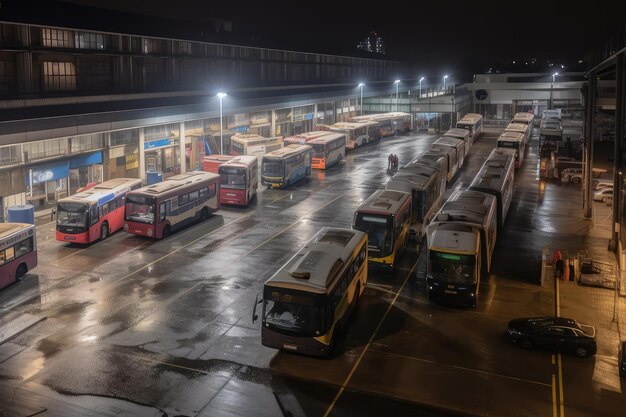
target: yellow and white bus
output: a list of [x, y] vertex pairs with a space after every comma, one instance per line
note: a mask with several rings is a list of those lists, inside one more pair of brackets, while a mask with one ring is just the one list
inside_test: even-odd
[[370, 254], [368, 261], [370, 265], [391, 269], [395, 267], [399, 258], [406, 249], [410, 237], [412, 197], [410, 193], [392, 190], [384, 190], [378, 189], [355, 211], [353, 229], [359, 230], [368, 234], [368, 250]]
[[259, 158], [263, 155], [283, 147], [283, 141], [281, 137], [264, 137], [258, 134], [246, 133], [234, 134], [230, 139], [231, 143], [231, 155], [236, 156], [249, 155], [253, 155]]
[[362, 122], [373, 121], [377, 122], [381, 132], [381, 137], [386, 137], [408, 132], [411, 130], [411, 116], [409, 113], [397, 112], [388, 112], [386, 113], [380, 113], [358, 116], [352, 117], [348, 120], [351, 122]]
[[345, 134], [346, 138], [346, 150], [352, 150], [356, 148], [381, 139], [381, 132], [378, 123], [374, 121], [366, 121], [362, 122], [340, 122], [327, 127], [330, 131]]
[[327, 356], [331, 353], [339, 330], [345, 326], [367, 283], [367, 235], [359, 231], [341, 228], [324, 227], [264, 284], [262, 299], [257, 296], [253, 313], [253, 321], [257, 320], [256, 305], [262, 303], [261, 318], [262, 325], [261, 340], [263, 345], [272, 348], [314, 356]]

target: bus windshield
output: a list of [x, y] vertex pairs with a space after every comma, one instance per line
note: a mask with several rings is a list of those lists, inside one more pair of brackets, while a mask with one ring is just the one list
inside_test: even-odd
[[263, 170], [262, 168], [263, 175], [273, 177], [281, 177], [284, 175], [283, 160], [265, 160], [263, 163]]
[[221, 178], [221, 188], [241, 189], [245, 189], [246, 185], [246, 169], [242, 167], [228, 167], [220, 166], [219, 171]]
[[127, 221], [135, 221], [148, 224], [154, 224], [155, 200], [153, 197], [149, 197], [129, 194], [126, 198], [126, 204], [125, 208], [126, 218]]
[[362, 231], [368, 234], [368, 248], [371, 257], [381, 257], [386, 256], [393, 251], [393, 220], [384, 216], [368, 214], [358, 213], [355, 222], [355, 229]]
[[325, 152], [325, 145], [323, 144], [312, 144], [313, 152], [313, 157], [318, 158], [324, 158], [326, 157]]
[[57, 225], [64, 226], [87, 228], [88, 205], [77, 203], [67, 203], [59, 202], [57, 206]]
[[325, 315], [326, 310], [323, 296], [290, 289], [266, 287], [264, 290], [263, 315], [264, 325], [274, 328], [274, 330], [292, 332], [300, 336], [308, 336], [312, 337], [319, 336], [326, 333], [325, 324]]
[[430, 251], [430, 271], [432, 278], [448, 282], [460, 283], [475, 284], [476, 282], [473, 272], [475, 262], [474, 257], [469, 255], [454, 254], [436, 251]]

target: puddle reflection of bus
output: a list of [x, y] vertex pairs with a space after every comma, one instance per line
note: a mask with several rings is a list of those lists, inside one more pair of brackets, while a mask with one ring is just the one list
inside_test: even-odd
[[34, 225], [22, 223], [0, 223], [0, 289], [24, 278], [27, 272], [31, 270], [37, 266], [37, 253], [36, 230]]
[[269, 188], [282, 188], [287, 187], [302, 180], [311, 174], [312, 154], [312, 148], [308, 145], [300, 145], [290, 144], [281, 149], [268, 153], [262, 157], [261, 183]]
[[141, 179], [118, 178], [106, 181], [74, 195], [60, 199], [57, 203], [56, 210], [56, 239], [65, 242], [87, 244], [99, 239], [104, 239], [110, 234], [122, 228], [124, 223], [125, 197], [128, 192], [141, 187]]
[[204, 220], [219, 209], [219, 190], [220, 176], [216, 174], [198, 171], [175, 175], [162, 182], [150, 185], [128, 193], [126, 197], [126, 211], [124, 227], [125, 232], [159, 239], [167, 236], [175, 230], [190, 224], [199, 219]]
[[269, 279], [265, 282], [261, 299], [257, 296], [253, 313], [253, 322], [257, 319], [256, 306], [261, 303], [261, 343], [268, 347], [313, 356], [327, 356], [331, 354], [336, 343], [338, 334], [346, 325], [366, 286], [368, 274], [367, 261], [367, 235], [359, 231], [347, 229], [324, 227], [295, 255]]
[[258, 176], [258, 160], [256, 156], [248, 155], [234, 157], [230, 160], [222, 164], [218, 167], [218, 171], [221, 178], [220, 193], [220, 204], [226, 204], [244, 206], [248, 205], [257, 192], [259, 179]]

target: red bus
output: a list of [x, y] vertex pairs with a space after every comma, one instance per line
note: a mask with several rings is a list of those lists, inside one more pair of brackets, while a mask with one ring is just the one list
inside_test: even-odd
[[214, 155], [205, 156], [203, 160], [203, 171], [217, 174], [219, 173], [218, 168], [220, 165], [232, 159], [235, 156], [227, 155], [223, 155], [218, 154]]
[[1, 289], [23, 278], [29, 270], [33, 269], [37, 264], [37, 244], [36, 239], [35, 226], [31, 224], [19, 223], [0, 223], [0, 289]]
[[199, 219], [205, 220], [214, 212], [219, 209], [219, 198], [220, 176], [216, 174], [198, 171], [173, 176], [162, 182], [150, 185], [128, 193], [126, 199], [126, 207], [124, 228], [126, 232], [159, 239], [167, 236], [174, 230], [185, 226]]
[[221, 178], [220, 191], [220, 204], [230, 204], [234, 205], [247, 206], [257, 192], [258, 186], [258, 157], [249, 155], [247, 156], [240, 156], [234, 157], [227, 162], [222, 164], [218, 167], [218, 171]]
[[56, 239], [65, 242], [87, 244], [99, 239], [104, 239], [110, 234], [122, 228], [124, 221], [124, 199], [127, 192], [141, 187], [141, 179], [118, 178], [103, 182], [72, 196], [60, 199], [57, 204], [56, 211], [57, 218], [56, 227]]

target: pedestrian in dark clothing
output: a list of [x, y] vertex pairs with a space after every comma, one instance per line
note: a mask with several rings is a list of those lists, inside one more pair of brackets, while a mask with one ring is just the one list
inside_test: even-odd
[[51, 215], [50, 220], [53, 221], [56, 214], [56, 209], [54, 206], [51, 210]]
[[388, 171], [392, 170], [393, 162], [393, 154], [390, 154], [388, 157]]

